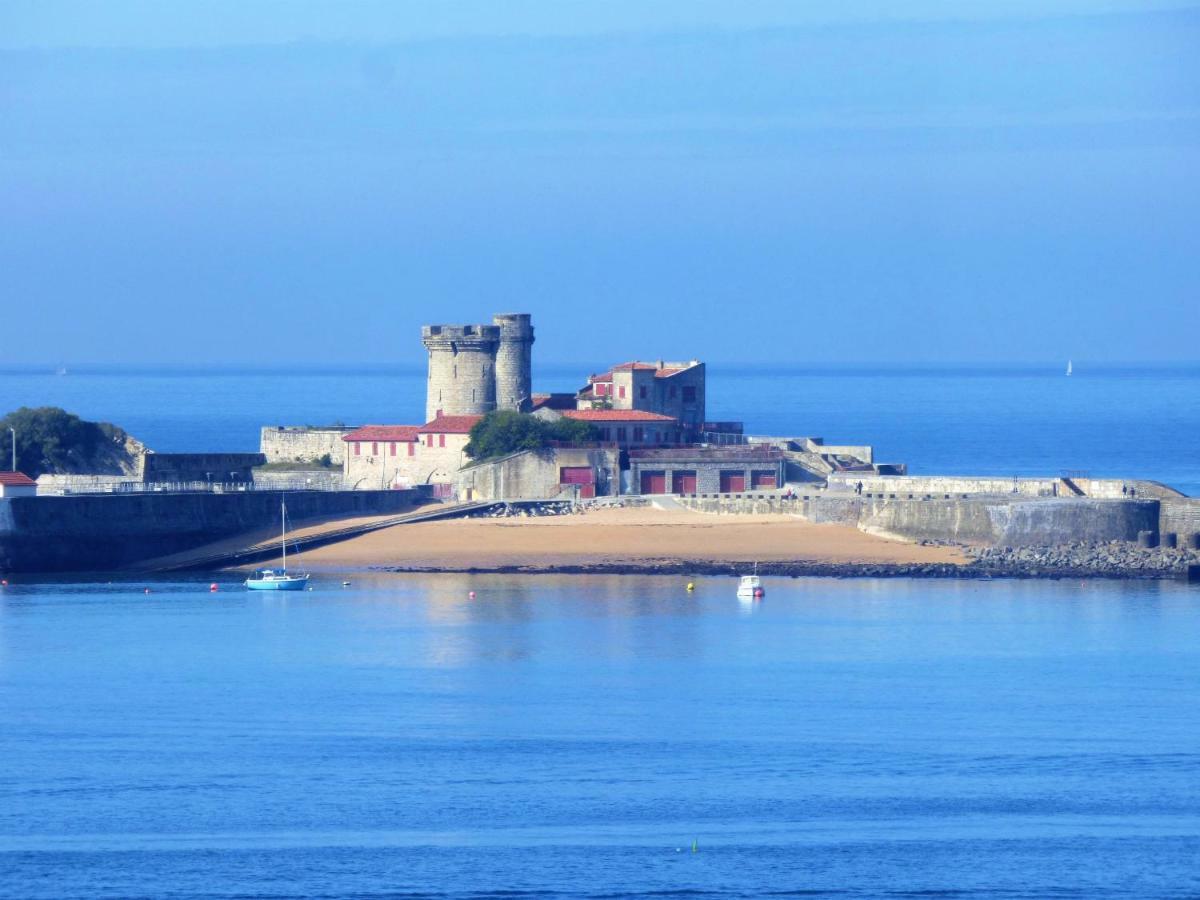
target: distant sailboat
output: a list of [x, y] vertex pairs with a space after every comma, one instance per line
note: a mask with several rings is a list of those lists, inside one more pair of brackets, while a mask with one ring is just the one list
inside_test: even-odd
[[1072, 361], [1069, 360], [1067, 365], [1066, 372], [1066, 376], [1070, 377], [1073, 373], [1073, 366]]

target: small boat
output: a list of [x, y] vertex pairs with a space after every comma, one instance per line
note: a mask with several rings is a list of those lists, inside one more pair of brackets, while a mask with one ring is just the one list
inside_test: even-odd
[[249, 590], [289, 590], [293, 591], [304, 590], [308, 583], [310, 577], [308, 573], [296, 574], [288, 574], [287, 567], [286, 515], [286, 502], [281, 500], [281, 548], [282, 560], [281, 567], [276, 569], [268, 568], [258, 570], [244, 582]]
[[755, 563], [753, 574], [745, 575], [741, 576], [737, 592], [738, 598], [742, 600], [751, 600], [763, 598], [765, 594], [761, 579], [757, 573], [757, 563]]
[[1069, 360], [1067, 365], [1066, 372], [1066, 376], [1070, 377], [1073, 373], [1073, 366], [1072, 361]]

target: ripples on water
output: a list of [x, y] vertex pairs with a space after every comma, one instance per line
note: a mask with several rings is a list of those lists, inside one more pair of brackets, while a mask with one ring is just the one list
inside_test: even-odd
[[691, 597], [677, 578], [365, 576], [293, 597], [266, 597], [229, 586], [209, 596], [206, 582], [121, 585], [74, 583], [10, 586], [0, 601], [0, 897], [523, 897], [527, 896], [1184, 897], [1200, 894], [1200, 650], [1200, 590], [1173, 583], [775, 580], [763, 604], [740, 605], [728, 579], [705, 579]]

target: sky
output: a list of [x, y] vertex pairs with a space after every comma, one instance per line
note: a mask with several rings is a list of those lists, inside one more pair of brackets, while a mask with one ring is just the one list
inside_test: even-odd
[[1107, 0], [803, 3], [774, 0], [317, 2], [0, 0], [0, 283], [6, 315], [0, 364], [421, 364], [421, 323], [489, 321], [493, 312], [533, 313], [539, 363], [672, 358], [780, 364], [1200, 361], [1200, 4]]

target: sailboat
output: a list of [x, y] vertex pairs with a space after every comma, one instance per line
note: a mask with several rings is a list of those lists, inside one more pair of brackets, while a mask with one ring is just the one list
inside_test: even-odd
[[1069, 360], [1067, 365], [1066, 372], [1066, 376], [1070, 377], [1073, 372], [1073, 366], [1072, 361]]
[[281, 499], [281, 549], [282, 559], [280, 569], [260, 569], [244, 582], [249, 590], [304, 590], [310, 578], [309, 573], [297, 574], [289, 574], [287, 570], [286, 507], [286, 502]]

